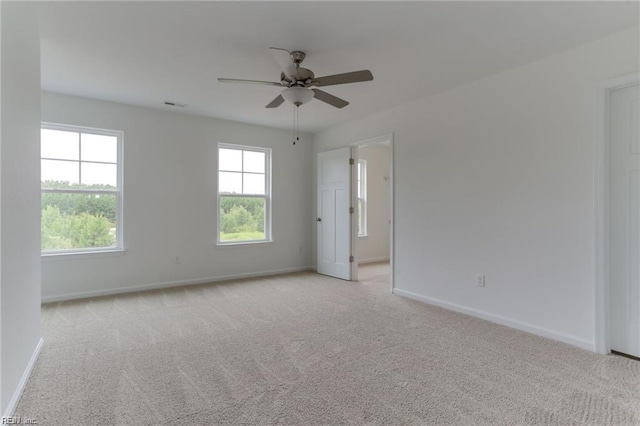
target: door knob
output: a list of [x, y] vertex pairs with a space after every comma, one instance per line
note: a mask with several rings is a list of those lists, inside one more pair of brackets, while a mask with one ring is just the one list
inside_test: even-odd
[[319, 216], [316, 220], [317, 222], [321, 222], [322, 220]]

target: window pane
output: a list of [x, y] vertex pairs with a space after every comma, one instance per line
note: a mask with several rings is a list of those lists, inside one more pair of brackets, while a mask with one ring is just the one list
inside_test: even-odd
[[117, 163], [117, 137], [111, 136], [88, 134], [83, 133], [81, 136], [81, 155], [83, 161], [95, 161]]
[[79, 134], [75, 132], [71, 132], [46, 129], [41, 129], [41, 157], [46, 158], [77, 160], [79, 159]]
[[116, 220], [117, 202], [115, 194], [98, 195], [94, 194], [48, 193], [42, 193], [41, 229], [42, 235], [41, 244], [42, 250], [60, 250], [116, 247]]
[[79, 163], [74, 161], [41, 160], [41, 182], [43, 188], [66, 188], [79, 183]]
[[81, 165], [81, 183], [83, 187], [91, 186], [94, 187], [98, 186], [107, 189], [115, 189], [117, 186], [117, 164], [86, 163], [84, 161]]
[[243, 169], [244, 172], [265, 173], [265, 152], [243, 151], [244, 158]]
[[364, 169], [363, 164], [360, 160], [357, 164], [357, 197], [362, 199], [363, 195], [363, 183], [364, 185], [363, 177], [364, 179], [363, 173]]
[[242, 172], [242, 150], [228, 149], [221, 148], [219, 151], [219, 170], [231, 171], [235, 171]]
[[252, 174], [244, 173], [244, 180], [243, 184], [244, 186], [243, 190], [243, 194], [248, 194], [265, 195], [265, 174]]
[[219, 172], [219, 193], [229, 193], [242, 194], [242, 173], [228, 172]]
[[266, 240], [265, 227], [265, 198], [236, 197], [228, 197], [220, 196], [220, 242], [227, 242]]
[[364, 216], [363, 205], [364, 203], [362, 199], [358, 199], [358, 235], [362, 235], [364, 232]]

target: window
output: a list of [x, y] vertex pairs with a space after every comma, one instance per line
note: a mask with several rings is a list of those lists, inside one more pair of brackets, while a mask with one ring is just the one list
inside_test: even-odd
[[270, 192], [270, 174], [271, 150], [260, 148], [233, 145], [219, 144], [218, 151], [218, 204], [219, 208], [218, 227], [218, 244], [229, 244], [249, 242], [266, 242], [271, 240], [270, 223], [270, 211], [271, 207]]
[[366, 172], [367, 164], [366, 160], [359, 159], [357, 167], [357, 187], [358, 209], [358, 236], [362, 237], [367, 236], [367, 213], [366, 200], [367, 196], [366, 191]]
[[122, 209], [121, 166], [122, 132], [93, 129], [42, 123], [41, 132], [41, 247], [43, 254], [91, 252], [122, 249], [122, 238], [121, 213]]

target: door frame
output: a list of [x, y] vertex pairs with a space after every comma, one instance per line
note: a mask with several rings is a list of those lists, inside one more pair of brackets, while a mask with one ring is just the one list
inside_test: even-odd
[[595, 285], [594, 291], [595, 310], [594, 351], [601, 354], [610, 354], [609, 330], [610, 322], [610, 193], [610, 150], [609, 129], [610, 93], [614, 90], [640, 83], [640, 73], [634, 73], [604, 81], [598, 85], [597, 94], [597, 133], [595, 151], [595, 243], [594, 247]]
[[[393, 294], [395, 278], [395, 232], [395, 161], [394, 134], [392, 132], [386, 134], [352, 143], [349, 146], [356, 148], [363, 146], [378, 144], [388, 142], [390, 147], [390, 177], [391, 181], [390, 190], [390, 219], [391, 225], [389, 230], [390, 258], [390, 292]], [[352, 215], [351, 239], [354, 256], [354, 261], [352, 274], [353, 280], [357, 280], [358, 259], [357, 246], [357, 232], [356, 215]], [[357, 181], [352, 178], [352, 205], [357, 206]], [[354, 169], [352, 173], [357, 173]], [[355, 204], [353, 198], [356, 197]]]

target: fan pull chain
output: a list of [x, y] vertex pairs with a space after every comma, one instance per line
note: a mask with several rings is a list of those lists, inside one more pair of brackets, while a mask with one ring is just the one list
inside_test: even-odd
[[294, 136], [293, 145], [297, 144], [296, 143], [295, 139], [296, 137], [296, 108], [294, 105], [293, 116], [293, 138]]
[[299, 141], [299, 106], [296, 106], [296, 142]]
[[299, 106], [295, 105], [294, 108], [293, 124], [294, 138], [293, 145], [296, 145], [296, 142], [299, 141]]

